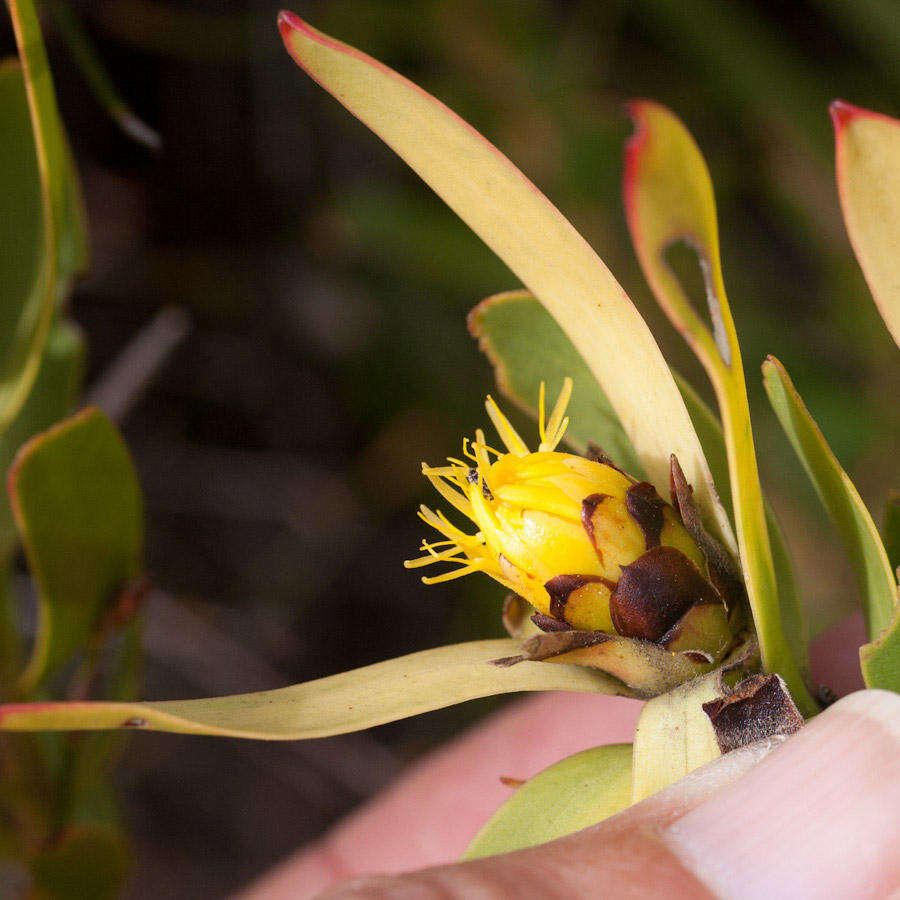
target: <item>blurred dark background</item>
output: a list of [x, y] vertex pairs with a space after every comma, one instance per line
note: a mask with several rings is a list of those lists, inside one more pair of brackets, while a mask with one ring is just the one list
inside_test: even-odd
[[[484, 420], [482, 402], [493, 376], [465, 329], [465, 313], [480, 299], [517, 281], [403, 164], [289, 61], [274, 25], [277, 7], [261, 0], [71, 0], [122, 93], [165, 142], [157, 155], [129, 142], [98, 107], [49, 22], [47, 34], [58, 94], [86, 191], [93, 245], [92, 273], [77, 289], [71, 313], [86, 331], [90, 352], [89, 386], [105, 383], [111, 362], [164, 306], [189, 312], [192, 329], [122, 423], [147, 495], [147, 566], [159, 588], [149, 607], [145, 696], [174, 698], [255, 690], [313, 678], [441, 643], [497, 634], [501, 588], [476, 577], [426, 589], [401, 561], [415, 552], [423, 528], [414, 511], [427, 496], [418, 462], [441, 460]], [[768, 351], [780, 357], [879, 520], [887, 487], [897, 486], [900, 362], [851, 254], [838, 209], [827, 102], [836, 97], [900, 115], [900, 15], [893, 0], [591, 0], [420, 0], [296, 0], [294, 9], [320, 28], [376, 56], [440, 97], [501, 147], [554, 200], [596, 248], [650, 322], [669, 359], [710, 396], [701, 372], [652, 303], [629, 245], [620, 200], [621, 149], [630, 129], [621, 106], [631, 96], [650, 96], [674, 108], [692, 129], [708, 159], [717, 190], [726, 279], [743, 346], [764, 473], [797, 557], [806, 597], [822, 622], [834, 620], [852, 599], [853, 583], [762, 395], [758, 366]], [[116, 776], [136, 851], [131, 897], [221, 896], [252, 878], [385, 784], [404, 764], [494, 705], [485, 701], [341, 739], [289, 745], [145, 734], [135, 736]]]

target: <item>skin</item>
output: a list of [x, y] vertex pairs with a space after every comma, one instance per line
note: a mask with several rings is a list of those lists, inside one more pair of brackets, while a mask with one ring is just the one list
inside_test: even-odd
[[[775, 739], [730, 753], [661, 793], [607, 821], [551, 843], [491, 859], [454, 864], [482, 823], [510, 793], [498, 776], [529, 777], [564, 756], [598, 744], [631, 740], [640, 704], [622, 699], [554, 693], [520, 702], [423, 759], [380, 796], [362, 807], [317, 843], [300, 851], [246, 892], [254, 900], [293, 900], [320, 895], [336, 898], [565, 898], [605, 895], [620, 897], [887, 897], [900, 888], [900, 731], [900, 696], [868, 690], [844, 698], [788, 740]], [[855, 687], [849, 666], [834, 647], [853, 647], [861, 624], [850, 621], [813, 648], [813, 673], [844, 689]]]

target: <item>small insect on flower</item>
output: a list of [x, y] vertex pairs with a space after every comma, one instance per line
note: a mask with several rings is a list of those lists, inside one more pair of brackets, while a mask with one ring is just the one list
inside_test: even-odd
[[719, 660], [733, 641], [724, 600], [708, 580], [705, 556], [674, 510], [648, 482], [637, 482], [600, 454], [587, 458], [557, 450], [569, 423], [564, 414], [573, 388], [568, 378], [548, 419], [545, 415], [545, 391], [542, 383], [539, 400], [539, 446], [533, 453], [490, 396], [485, 405], [506, 452], [489, 446], [481, 429], [473, 441], [463, 440], [463, 460], [450, 458], [446, 467], [423, 466], [423, 472], [443, 498], [478, 527], [474, 534], [456, 527], [443, 513], [422, 506], [419, 516], [445, 538], [436, 542], [423, 541], [424, 556], [405, 562], [409, 569], [441, 562], [455, 565], [450, 571], [422, 579], [428, 585], [483, 571], [527, 601], [538, 612], [532, 619], [543, 631], [573, 630], [599, 632], [651, 641], [669, 650], [700, 654], [710, 662]]

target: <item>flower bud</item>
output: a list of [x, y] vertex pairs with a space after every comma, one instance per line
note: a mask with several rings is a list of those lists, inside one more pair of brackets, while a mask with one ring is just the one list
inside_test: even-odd
[[422, 580], [432, 584], [476, 571], [484, 572], [527, 600], [539, 612], [538, 621], [545, 629], [563, 628], [619, 634], [658, 643], [664, 647], [718, 659], [731, 642], [727, 613], [720, 597], [705, 576], [706, 560], [673, 509], [648, 482], [637, 482], [608, 462], [557, 451], [568, 422], [563, 416], [572, 388], [567, 378], [558, 402], [545, 424], [543, 384], [540, 399], [540, 447], [532, 452], [489, 396], [485, 405], [507, 451], [493, 450], [479, 431], [474, 442], [463, 442], [463, 460], [449, 458], [449, 465], [435, 469], [423, 464], [423, 472], [445, 499], [478, 526], [474, 534], [457, 528], [442, 514], [423, 507], [420, 516], [446, 538], [442, 542], [422, 542], [427, 555], [407, 563], [410, 568], [441, 561], [458, 564], [454, 570]]

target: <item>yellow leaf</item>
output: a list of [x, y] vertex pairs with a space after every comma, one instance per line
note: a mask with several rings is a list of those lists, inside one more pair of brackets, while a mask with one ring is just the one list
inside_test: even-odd
[[0, 705], [0, 731], [98, 730], [124, 728], [273, 740], [307, 739], [351, 732], [482, 697], [519, 691], [560, 690], [613, 694], [626, 690], [611, 677], [579, 666], [526, 661], [507, 669], [492, 664], [493, 660], [517, 652], [519, 641], [503, 639], [471, 642], [424, 651], [325, 678], [272, 691], [186, 701], [31, 703]]
[[721, 754], [710, 719], [703, 710], [702, 704], [722, 696], [725, 690], [721, 669], [680, 686], [646, 703], [641, 712], [636, 729], [633, 748], [632, 803], [637, 803], [665, 788], [706, 763], [718, 758]]
[[835, 130], [837, 181], [844, 218], [853, 248], [882, 317], [896, 342], [900, 345], [900, 219], [900, 121], [884, 115], [856, 107], [842, 101], [834, 101], [830, 110]]
[[724, 540], [734, 542], [727, 516], [715, 494], [709, 470], [679, 391], [646, 324], [602, 261], [548, 199], [498, 150], [438, 100], [387, 67], [359, 51], [321, 33], [290, 12], [282, 12], [278, 21], [288, 52], [305, 71], [396, 151], [510, 268], [553, 315], [581, 353], [629, 437], [650, 481], [662, 492], [667, 491], [670, 453], [676, 453], [695, 488], [698, 505], [710, 524]]

